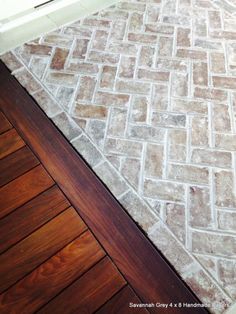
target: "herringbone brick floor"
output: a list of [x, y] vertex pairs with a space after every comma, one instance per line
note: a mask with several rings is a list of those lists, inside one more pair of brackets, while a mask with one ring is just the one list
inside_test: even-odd
[[236, 2], [201, 0], [128, 0], [56, 31], [18, 48], [1, 58], [11, 67], [16, 77], [28, 90], [79, 151], [157, 246], [204, 303], [210, 303], [209, 308], [213, 313], [220, 313], [236, 299], [236, 109]]

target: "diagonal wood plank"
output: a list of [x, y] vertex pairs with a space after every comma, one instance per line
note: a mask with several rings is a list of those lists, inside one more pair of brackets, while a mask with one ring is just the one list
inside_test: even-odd
[[18, 135], [15, 129], [12, 129], [0, 135], [0, 159], [1, 159], [12, 153], [17, 150], [24, 146], [25, 144], [21, 137]]
[[1, 292], [8, 288], [17, 281], [26, 275], [36, 267], [57, 252], [87, 229], [86, 225], [82, 221], [79, 216], [73, 208], [69, 208], [51, 221], [11, 248], [0, 256], [0, 292]]
[[53, 300], [47, 305], [37, 313], [44, 314], [49, 313], [47, 314], [55, 313], [59, 314], [70, 313], [92, 313], [108, 300], [127, 283], [125, 281], [109, 258], [106, 257], [74, 283]]
[[12, 181], [6, 185], [0, 188], [0, 218], [4, 217], [4, 216], [25, 203], [42, 192], [46, 190], [54, 184], [54, 182], [45, 170], [41, 165], [40, 165], [18, 178]]
[[14, 212], [0, 220], [0, 232], [1, 236], [0, 241], [0, 253], [7, 249], [14, 244], [21, 240], [28, 235], [64, 210], [70, 206], [69, 202], [58, 188], [57, 186], [53, 186], [53, 187], [46, 191], [16, 210]]
[[39, 164], [38, 160], [32, 152], [26, 145], [25, 147], [24, 147], [9, 155], [0, 161], [0, 187], [6, 184], [33, 168]]
[[1, 111], [0, 113], [0, 134], [1, 134], [11, 129], [12, 127], [12, 126], [5, 116]]
[[105, 255], [105, 253], [90, 232], [87, 231], [47, 261], [41, 265], [29, 275], [24, 278], [15, 285], [0, 296], [0, 313], [33, 313], [46, 303], [52, 298], [59, 293], [62, 289], [66, 287], [98, 261]]
[[130, 303], [137, 304], [143, 303], [141, 301], [129, 286], [126, 286], [110, 300], [99, 310], [95, 313], [98, 314], [108, 314], [106, 313], [113, 314], [138, 314], [136, 313], [143, 314], [148, 314], [149, 312], [144, 308], [130, 306], [129, 307]]

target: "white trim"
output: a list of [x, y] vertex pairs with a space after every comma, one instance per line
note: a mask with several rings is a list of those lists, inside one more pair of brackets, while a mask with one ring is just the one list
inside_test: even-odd
[[[43, 16], [45, 16], [56, 11], [64, 8], [75, 3], [78, 3], [82, 1], [80, 0], [55, 0], [55, 1], [48, 3], [41, 7], [37, 8], [33, 8], [30, 12], [23, 15], [12, 20], [2, 24], [0, 27], [0, 33], [2, 33], [10, 30], [32, 21]], [[35, 0], [31, 2], [34, 3], [43, 3], [46, 1], [44, 0]]]

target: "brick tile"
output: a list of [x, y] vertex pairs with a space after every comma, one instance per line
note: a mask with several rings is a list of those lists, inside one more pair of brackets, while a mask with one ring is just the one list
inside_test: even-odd
[[120, 2], [117, 4], [117, 8], [120, 9], [130, 11], [135, 10], [133, 11], [138, 11], [142, 12], [144, 11], [146, 7], [145, 8], [145, 4], [141, 3], [124, 2]]
[[190, 186], [188, 191], [189, 195], [189, 213], [190, 225], [193, 227], [205, 227], [207, 228], [212, 226], [213, 224], [211, 211], [210, 196], [210, 192], [208, 187], [204, 187]]
[[190, 47], [191, 45], [190, 38], [190, 34], [191, 30], [187, 28], [178, 28], [177, 31], [177, 46], [184, 47]]
[[231, 89], [235, 90], [236, 88], [236, 77], [221, 77], [213, 76], [213, 86], [219, 88]]
[[87, 76], [83, 76], [80, 80], [79, 91], [77, 95], [77, 100], [88, 100], [88, 101], [92, 100], [93, 95], [96, 84], [96, 78]]
[[133, 191], [129, 191], [129, 192], [122, 196], [119, 200], [124, 207], [126, 208], [129, 213], [138, 224], [147, 232], [157, 220], [157, 217], [152, 214], [147, 206], [140, 197], [137, 196]]
[[104, 52], [96, 51], [90, 51], [88, 57], [88, 61], [96, 62], [101, 63], [117, 64], [119, 60], [119, 56], [117, 54], [113, 54]]
[[64, 72], [49, 72], [46, 78], [46, 82], [54, 84], [60, 84], [64, 85], [64, 84], [68, 86], [75, 86], [78, 80], [78, 79], [77, 75], [71, 74]]
[[87, 39], [78, 39], [76, 42], [76, 43], [73, 53], [73, 57], [76, 58], [84, 59], [86, 55], [89, 42], [89, 40]]
[[95, 35], [93, 39], [92, 45], [92, 49], [104, 50], [105, 49], [109, 33], [107, 32], [109, 31], [103, 30], [96, 30]]
[[160, 11], [160, 7], [158, 6], [154, 6], [152, 5], [147, 7], [146, 16], [146, 22], [149, 23], [157, 23], [159, 19]]
[[143, 80], [154, 81], [168, 81], [169, 79], [169, 72], [163, 72], [150, 70], [140, 69], [138, 72], [138, 78]]
[[231, 151], [236, 151], [236, 135], [234, 134], [215, 134], [215, 147], [221, 149]]
[[209, 233], [193, 231], [192, 236], [193, 241], [192, 243], [194, 252], [220, 255], [221, 256], [232, 256], [232, 257], [236, 255], [236, 237], [224, 235], [220, 235], [213, 233]]
[[131, 14], [129, 26], [129, 31], [132, 32], [137, 32], [142, 31], [142, 27], [144, 22], [143, 21], [143, 14], [136, 12], [132, 13]]
[[36, 55], [47, 56], [51, 55], [52, 51], [52, 47], [47, 45], [33, 44], [34, 43], [30, 44], [25, 44], [24, 47], [24, 51], [29, 54]]
[[101, 20], [97, 18], [85, 18], [83, 22], [83, 25], [93, 27], [110, 28], [111, 24], [111, 21], [105, 20]]
[[131, 116], [132, 121], [137, 122], [146, 122], [147, 118], [148, 103], [148, 99], [145, 97], [139, 96], [141, 97], [135, 97], [133, 103], [132, 109]]
[[147, 147], [145, 162], [145, 171], [147, 176], [158, 177], [162, 177], [163, 167], [163, 159], [164, 149], [162, 145], [150, 144], [148, 142]]
[[144, 184], [144, 196], [161, 199], [161, 200], [174, 201], [180, 201], [178, 202], [184, 201], [184, 195], [185, 191], [184, 190], [184, 186], [181, 184], [170, 182], [160, 181], [156, 181], [149, 179], [145, 179]]
[[135, 126], [130, 126], [129, 131], [129, 137], [132, 138], [139, 140], [144, 140], [148, 142], [149, 141], [154, 142], [163, 143], [165, 134], [165, 130], [161, 128], [156, 128], [149, 126], [144, 125], [142, 126], [139, 125]]
[[124, 78], [132, 78], [134, 77], [134, 73], [135, 69], [136, 58], [132, 57], [130, 57], [122, 56], [121, 59], [120, 66], [119, 77]]
[[130, 182], [133, 187], [137, 189], [139, 184], [139, 178], [141, 166], [140, 160], [139, 159], [129, 158], [123, 158], [123, 162], [120, 170], [122, 175]]
[[168, 106], [168, 87], [167, 85], [155, 84], [153, 88], [153, 100], [151, 105], [153, 110], [166, 110]]
[[186, 121], [186, 116], [182, 114], [163, 113], [155, 112], [154, 111], [152, 118], [152, 125], [156, 126], [173, 127], [185, 127]]
[[154, 57], [155, 49], [154, 47], [144, 46], [142, 46], [140, 54], [139, 65], [142, 66], [152, 67]]
[[126, 22], [125, 22], [121, 20], [117, 20], [113, 22], [112, 31], [111, 30], [110, 40], [112, 41], [117, 40], [121, 40], [123, 39], [125, 34]]
[[187, 135], [186, 130], [180, 130], [175, 129], [171, 130], [168, 130], [169, 138], [170, 143], [173, 144], [182, 145], [186, 145]]
[[228, 106], [229, 105], [219, 104], [214, 104], [213, 107], [213, 126], [215, 131], [222, 132], [222, 131], [231, 133], [230, 109]]
[[47, 44], [55, 45], [59, 45], [61, 47], [71, 47], [72, 43], [73, 43], [73, 39], [70, 37], [64, 36], [66, 35], [62, 35], [55, 33], [49, 33], [43, 37], [43, 42]]
[[73, 120], [67, 115], [63, 112], [60, 113], [52, 118], [53, 122], [58, 126], [65, 136], [69, 141], [73, 140], [74, 138], [79, 136], [82, 132], [81, 130]]
[[208, 84], [208, 67], [207, 63], [202, 62], [198, 62], [193, 64], [193, 80], [194, 84], [198, 85], [202, 85], [207, 86]]
[[184, 58], [193, 59], [193, 60], [197, 59], [205, 61], [207, 57], [207, 55], [205, 51], [202, 51], [190, 49], [189, 50], [185, 49], [177, 49], [177, 51], [176, 56], [180, 58]]
[[112, 108], [110, 117], [109, 126], [109, 130], [108, 128], [109, 135], [114, 136], [119, 136], [123, 137], [125, 133], [126, 122], [127, 118], [127, 109], [125, 108]]
[[17, 71], [14, 75], [19, 82], [20, 82], [22, 86], [26, 88], [29, 93], [31, 94], [35, 92], [40, 90], [41, 88], [41, 86], [32, 76], [25, 68], [20, 69], [22, 70]]
[[148, 94], [150, 90], [150, 84], [146, 83], [143, 83], [135, 81], [130, 81], [118, 80], [116, 84], [116, 90], [117, 92], [135, 94]]
[[87, 136], [83, 135], [81, 137], [71, 142], [72, 144], [75, 148], [85, 159], [91, 167], [93, 167], [100, 163], [102, 159], [102, 156], [93, 143], [89, 140]]
[[148, 43], [153, 43], [155, 44], [157, 40], [157, 36], [155, 35], [143, 34], [129, 33], [128, 36], [128, 40], [132, 42], [143, 43], [143, 44]]
[[198, 149], [193, 149], [191, 161], [197, 164], [203, 164], [211, 166], [227, 168], [231, 168], [232, 166], [232, 158], [231, 153], [227, 152], [223, 152], [214, 150]]
[[135, 157], [140, 157], [142, 150], [142, 144], [140, 143], [127, 140], [123, 139], [116, 139], [108, 138], [106, 142], [105, 149], [106, 152], [111, 153], [119, 154], [124, 155]]
[[193, 117], [192, 122], [191, 142], [191, 143], [194, 147], [195, 146], [205, 147], [209, 145], [209, 137], [208, 122], [208, 118], [204, 117], [196, 116], [197, 117]]
[[170, 161], [181, 162], [186, 162], [186, 146], [182, 145], [174, 144], [170, 144], [169, 146], [168, 157]]
[[235, 232], [236, 228], [236, 212], [229, 211], [231, 212], [225, 211], [218, 211], [217, 213], [217, 217], [219, 229], [226, 230], [226, 231], [230, 230], [233, 232]]
[[104, 119], [107, 117], [108, 111], [106, 107], [100, 106], [90, 105], [80, 104], [76, 104], [73, 114], [78, 117], [87, 118]]
[[211, 69], [213, 73], [225, 73], [225, 57], [223, 53], [216, 52], [212, 52], [210, 55], [211, 61]]
[[216, 191], [216, 200], [215, 202], [217, 206], [222, 207], [228, 207], [233, 208], [231, 207], [236, 207], [236, 198], [234, 188], [234, 181], [233, 172], [229, 171], [220, 170], [214, 173], [214, 179]]
[[88, 120], [88, 122], [86, 126], [86, 131], [88, 135], [92, 140], [92, 141], [100, 147], [103, 145], [104, 141], [106, 126], [106, 121], [99, 120], [95, 119], [97, 120], [90, 119], [92, 120]]
[[97, 74], [99, 70], [99, 69], [98, 65], [90, 63], [83, 62], [83, 61], [78, 63], [78, 61], [71, 61], [68, 65], [66, 69], [71, 72], [77, 73], [88, 74]]
[[208, 107], [207, 102], [196, 101], [192, 100], [178, 99], [173, 99], [171, 100], [172, 108], [175, 112], [176, 111], [184, 113], [193, 114], [205, 114], [205, 116], [208, 112]]
[[194, 90], [194, 95], [195, 97], [204, 99], [220, 101], [226, 101], [227, 99], [227, 92], [223, 91], [223, 90], [208, 88], [204, 88], [196, 87]]
[[64, 69], [65, 63], [69, 53], [68, 49], [58, 48], [56, 48], [55, 51], [52, 61], [50, 65], [50, 68], [56, 70], [60, 70]]
[[166, 59], [158, 58], [156, 63], [156, 67], [159, 69], [165, 70], [185, 72], [187, 71], [187, 67], [188, 65], [187, 61], [181, 60], [176, 60], [172, 58], [170, 59]]
[[172, 73], [172, 87], [171, 85], [172, 96], [187, 96], [188, 94], [188, 74]]
[[105, 92], [102, 92], [100, 91], [96, 93], [95, 99], [95, 103], [99, 105], [110, 106], [119, 106], [123, 107], [127, 105], [129, 101], [130, 98], [129, 95], [121, 94], [122, 93], [118, 94]]
[[174, 204], [169, 203], [165, 204], [166, 220], [167, 225], [170, 227], [173, 232], [178, 238], [181, 242], [185, 243], [185, 206], [177, 204]]
[[117, 67], [109, 66], [103, 66], [102, 70], [100, 83], [100, 87], [103, 88], [113, 89], [115, 81], [116, 74], [117, 70]]
[[138, 49], [136, 45], [134, 44], [127, 43], [123, 42], [110, 42], [109, 45], [108, 50], [113, 53], [121, 53], [123, 55], [129, 55], [136, 56], [137, 52], [138, 54]]
[[209, 179], [209, 172], [207, 167], [200, 167], [189, 165], [188, 165], [169, 164], [168, 171], [168, 178], [174, 180], [180, 181], [181, 182], [192, 183], [207, 184]]
[[50, 96], [45, 90], [41, 90], [35, 93], [34, 93], [33, 97], [39, 105], [46, 113], [49, 117], [55, 116], [55, 115], [59, 114], [62, 110], [62, 109]]
[[169, 37], [164, 37], [160, 36], [158, 43], [158, 55], [161, 56], [170, 56], [172, 55], [173, 45], [173, 38]]
[[64, 33], [70, 35], [75, 35], [79, 37], [91, 38], [92, 34], [92, 31], [87, 28], [72, 26], [67, 26], [66, 28], [65, 26]]
[[146, 24], [145, 27], [145, 32], [155, 33], [159, 34], [172, 35], [174, 32], [174, 27], [169, 25], [156, 24], [156, 23], [154, 24]]

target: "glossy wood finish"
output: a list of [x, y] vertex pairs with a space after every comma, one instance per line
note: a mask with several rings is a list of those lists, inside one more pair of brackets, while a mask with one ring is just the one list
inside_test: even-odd
[[0, 135], [0, 159], [5, 157], [8, 155], [24, 146], [25, 144], [22, 139], [17, 133], [15, 129], [12, 129]]
[[54, 184], [54, 182], [48, 174], [41, 165], [40, 165], [18, 178], [12, 181], [6, 185], [0, 188], [0, 218], [4, 217], [4, 216], [25, 203], [42, 192], [46, 190]]
[[12, 127], [12, 126], [3, 113], [0, 112], [0, 134], [1, 134], [11, 129]]
[[48, 314], [55, 313], [60, 314], [71, 313], [92, 313], [108, 300], [112, 297], [112, 295], [121, 289], [126, 283], [112, 262], [106, 257], [101, 261], [94, 267], [64, 291], [57, 297], [53, 300], [38, 313], [43, 314]]
[[120, 291], [101, 308], [95, 313], [98, 314], [105, 314], [109, 313], [110, 314], [137, 314], [137, 313], [141, 314], [145, 314], [149, 313], [145, 308], [133, 307], [130, 306], [130, 303], [137, 304], [143, 303], [141, 301], [134, 292], [129, 286], [126, 286]]
[[47, 259], [53, 255], [64, 246], [65, 246], [87, 229], [86, 227], [73, 208], [69, 208], [61, 214], [51, 221], [11, 248], [2, 255], [0, 257], [0, 292], [2, 292], [31, 271]]
[[[175, 272], [140, 230], [133, 221], [77, 153], [25, 91], [9, 74], [5, 67], [0, 62], [0, 108], [9, 120], [33, 151], [53, 179], [96, 237], [119, 270], [133, 290], [138, 298], [145, 303], [159, 302], [163, 303], [176, 302], [200, 303], [191, 291], [181, 280]], [[78, 291], [73, 287], [81, 287], [81, 281], [84, 276], [92, 281], [93, 275], [88, 275], [89, 271], [71, 285], [40, 310], [45, 311], [56, 306], [60, 309], [64, 307], [69, 314], [70, 306], [73, 310], [85, 305], [90, 306], [88, 295], [96, 287], [88, 286], [81, 295], [81, 302], [77, 299]], [[3, 257], [30, 237], [34, 238], [34, 234], [52, 222], [48, 223], [5, 252]], [[126, 284], [124, 278], [118, 290], [113, 290], [113, 295], [105, 296], [111, 289], [104, 294], [103, 302], [108, 302], [116, 292]], [[165, 313], [188, 313], [188, 309], [172, 308]], [[104, 292], [102, 285], [104, 279], [106, 283], [106, 276], [95, 272], [97, 277], [102, 280], [98, 285], [102, 291], [100, 297]], [[91, 311], [102, 309], [103, 303], [95, 303], [95, 307]], [[207, 313], [205, 309], [193, 309], [191, 313]], [[150, 308], [149, 312], [159, 313], [159, 308]], [[19, 274], [17, 281], [22, 278], [23, 274]], [[65, 228], [69, 228], [70, 224], [68, 221]], [[3, 187], [7, 186], [18, 179], [16, 179]], [[71, 301], [71, 305], [68, 304], [67, 298]], [[18, 250], [12, 258], [16, 258]], [[65, 213], [68, 209], [52, 220]], [[27, 269], [24, 275], [31, 270]], [[35, 251], [34, 254], [42, 254]], [[58, 227], [56, 233], [60, 232]], [[41, 266], [38, 264], [33, 267]]]
[[[89, 231], [87, 231], [78, 238], [69, 244], [27, 276], [20, 281], [5, 293], [0, 296], [0, 313], [4, 313], [8, 314], [9, 312], [20, 313], [33, 313], [49, 301], [63, 289], [69, 285], [76, 278], [77, 278], [100, 260], [105, 254], [104, 252]], [[56, 311], [50, 313], [57, 313], [57, 309]], [[78, 300], [74, 300], [75, 303]]]
[[[93, 295], [102, 296], [101, 300], [97, 301], [97, 306], [102, 305], [116, 293], [120, 286], [128, 284], [111, 261], [103, 274], [103, 268], [97, 268], [96, 264], [105, 257], [106, 253], [78, 214], [73, 208], [68, 200], [37, 159], [30, 148], [26, 146], [16, 151], [9, 146], [9, 151], [15, 151], [0, 160], [1, 180], [2, 184], [1, 209], [2, 215], [0, 222], [0, 313], [24, 313], [31, 314], [46, 306], [53, 299], [57, 300], [57, 295], [70, 288], [70, 286], [82, 276], [95, 267], [92, 273], [96, 274], [96, 285], [100, 288], [97, 290], [93, 284], [88, 286], [83, 292], [84, 305], [93, 303]], [[73, 299], [73, 305], [81, 307], [81, 300]], [[13, 126], [8, 123], [3, 130], [7, 132]], [[1, 112], [0, 118], [4, 123], [8, 121]], [[69, 307], [65, 307], [65, 314], [69, 308]], [[12, 132], [13, 136], [17, 132]], [[99, 269], [102, 273], [98, 273]]]
[[0, 244], [0, 253], [7, 249], [12, 245], [23, 239], [35, 230], [56, 216], [65, 209], [69, 207], [70, 203], [56, 186], [53, 187], [44, 192], [21, 207], [20, 208], [4, 218], [0, 220], [0, 229], [1, 233]]
[[39, 164], [39, 162], [32, 152], [27, 146], [24, 147], [9, 155], [2, 160], [0, 164], [0, 187], [6, 184], [21, 175], [28, 171]]

